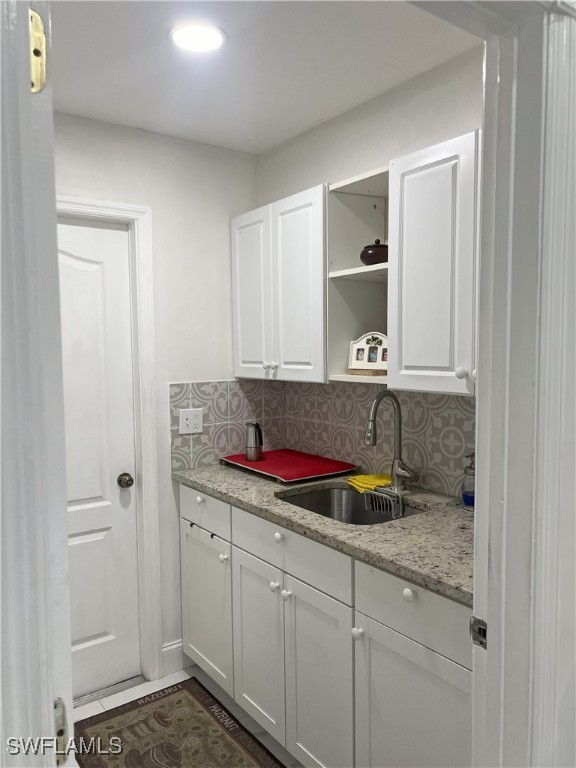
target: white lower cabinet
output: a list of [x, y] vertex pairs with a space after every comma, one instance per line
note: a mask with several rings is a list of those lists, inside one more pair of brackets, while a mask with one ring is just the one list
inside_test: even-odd
[[280, 743], [305, 766], [333, 768], [350, 768], [353, 764], [353, 668], [351, 634], [352, 609], [264, 561], [233, 546], [234, 663], [235, 667], [235, 700]]
[[352, 608], [286, 574], [282, 596], [285, 602], [286, 739], [286, 749], [305, 766], [324, 766], [331, 768], [350, 768], [353, 764], [353, 652], [351, 640]]
[[235, 699], [245, 710], [281, 744], [285, 744], [284, 620], [283, 613], [283, 603], [280, 596], [283, 574], [279, 569], [233, 546], [234, 661], [235, 667]]
[[229, 694], [233, 696], [232, 599], [231, 562], [231, 544], [183, 518], [181, 522], [181, 562], [183, 651], [203, 669]]
[[363, 768], [435, 768], [462, 767], [471, 765], [471, 692], [472, 674], [469, 670], [382, 624], [357, 612], [355, 622], [356, 634], [355, 676], [356, 768]]
[[186, 488], [181, 489], [181, 554], [183, 625], [183, 650], [223, 688], [238, 704], [304, 765], [313, 768], [463, 768], [471, 765], [471, 643], [467, 630], [471, 609], [365, 564], [251, 514]]

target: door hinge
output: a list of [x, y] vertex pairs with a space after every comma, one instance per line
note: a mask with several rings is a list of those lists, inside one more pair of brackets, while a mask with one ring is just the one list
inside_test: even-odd
[[68, 740], [68, 728], [65, 702], [60, 698], [54, 699], [54, 720], [57, 746], [56, 753], [57, 757], [56, 762], [57, 766], [61, 765], [66, 759], [66, 751]]
[[470, 617], [470, 633], [472, 641], [474, 644], [484, 649], [487, 649], [487, 622], [474, 616]]
[[46, 38], [44, 24], [42, 19], [36, 11], [30, 10], [29, 36], [30, 48], [31, 93], [37, 93], [43, 90], [46, 82]]

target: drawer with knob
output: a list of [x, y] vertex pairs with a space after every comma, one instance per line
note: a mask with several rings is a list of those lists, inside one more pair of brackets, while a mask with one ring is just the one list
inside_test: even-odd
[[222, 501], [181, 484], [180, 489], [180, 516], [189, 522], [197, 525], [229, 541], [231, 538], [230, 505]]
[[469, 634], [469, 622], [472, 612], [470, 608], [366, 564], [355, 562], [355, 606], [357, 610], [471, 670], [472, 664], [472, 645]]
[[[329, 594], [348, 605], [352, 605], [352, 560], [349, 556], [306, 538], [306, 537], [244, 511], [234, 507], [232, 507], [232, 534], [234, 544], [261, 559], [295, 576], [314, 587]], [[280, 595], [285, 601], [291, 596]]]

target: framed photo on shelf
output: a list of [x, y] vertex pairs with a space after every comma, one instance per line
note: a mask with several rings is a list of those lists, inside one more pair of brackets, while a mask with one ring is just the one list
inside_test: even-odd
[[370, 332], [351, 342], [350, 347], [348, 371], [349, 374], [363, 375], [386, 375], [387, 371], [387, 362], [388, 344], [387, 337], [383, 334], [379, 332]]

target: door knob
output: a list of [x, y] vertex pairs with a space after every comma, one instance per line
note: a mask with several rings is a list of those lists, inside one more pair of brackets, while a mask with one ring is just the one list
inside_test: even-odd
[[117, 483], [120, 488], [125, 489], [132, 487], [134, 484], [134, 479], [130, 474], [125, 472], [120, 474], [117, 478]]

